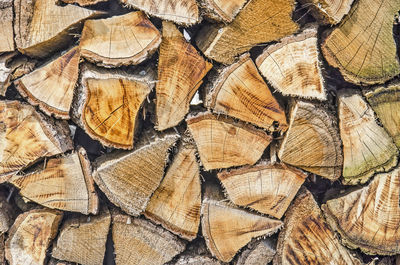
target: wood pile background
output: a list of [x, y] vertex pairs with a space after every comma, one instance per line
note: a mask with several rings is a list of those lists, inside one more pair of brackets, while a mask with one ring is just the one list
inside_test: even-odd
[[231, 0], [59, 0], [0, 0], [0, 264], [19, 265], [63, 265], [78, 264], [155, 265], [159, 264], [180, 265], [350, 264], [400, 265], [400, 168], [399, 164], [400, 132], [400, 35], [400, 0]]

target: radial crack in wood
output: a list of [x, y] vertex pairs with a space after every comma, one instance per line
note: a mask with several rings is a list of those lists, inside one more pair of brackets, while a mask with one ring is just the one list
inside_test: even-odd
[[186, 41], [184, 37], [172, 22], [163, 22], [163, 39], [160, 47], [158, 67], [158, 81], [156, 85], [156, 129], [161, 131], [174, 126], [181, 122], [189, 111], [189, 106], [190, 102], [197, 90], [203, 82], [203, 78], [212, 67], [212, 64], [206, 61], [190, 43]]
[[14, 13], [13, 12], [13, 0], [2, 0], [0, 3], [0, 25], [1, 29], [0, 40], [0, 53], [14, 51], [15, 47], [14, 43], [13, 22]]
[[284, 95], [295, 96], [306, 98], [315, 98], [321, 100], [326, 100], [326, 95], [324, 81], [321, 71], [321, 64], [319, 59], [319, 55], [317, 33], [317, 26], [311, 26], [299, 34], [283, 38], [279, 43], [272, 45], [266, 48], [261, 55], [257, 58], [256, 63], [262, 75], [280, 92]]
[[206, 16], [214, 20], [221, 21], [227, 23], [232, 22], [233, 20], [243, 7], [246, 4], [247, 0], [199, 0], [199, 3], [202, 9]]
[[187, 119], [188, 128], [196, 143], [200, 158], [205, 170], [209, 170], [213, 169], [244, 165], [252, 165], [258, 161], [266, 148], [272, 140], [272, 137], [268, 135], [263, 131], [241, 122], [235, 122], [230, 119], [214, 115], [209, 112], [205, 112]]
[[358, 0], [353, 6], [349, 14], [338, 27], [327, 33], [328, 35], [322, 45], [322, 51], [329, 64], [338, 68], [346, 80], [358, 84], [370, 84], [383, 83], [392, 78], [400, 73], [400, 66], [395, 42], [393, 34], [393, 24], [395, 20], [395, 15], [400, 11], [400, 2], [397, 0]]
[[316, 19], [321, 23], [328, 24], [336, 24], [341, 22], [342, 18], [349, 13], [352, 4], [354, 0], [300, 0], [299, 2], [303, 4], [304, 7], [308, 7], [311, 12]]
[[265, 238], [267, 239], [257, 240], [252, 242], [248, 244], [238, 257], [237, 261], [234, 265], [265, 265], [270, 263], [273, 259], [276, 253], [275, 244], [270, 238]]

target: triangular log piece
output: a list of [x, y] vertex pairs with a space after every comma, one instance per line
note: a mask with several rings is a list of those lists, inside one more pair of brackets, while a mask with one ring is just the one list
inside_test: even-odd
[[44, 169], [27, 175], [17, 175], [12, 177], [9, 182], [18, 188], [22, 196], [30, 200], [49, 208], [58, 209], [66, 211], [79, 212], [85, 214], [96, 214], [98, 211], [98, 198], [94, 187], [94, 183], [91, 174], [90, 161], [87, 159], [85, 150], [82, 147], [79, 151], [62, 157], [48, 160]]
[[19, 51], [30, 56], [37, 57], [44, 57], [57, 50], [64, 48], [72, 37], [70, 33], [72, 29], [79, 25], [79, 23], [88, 18], [98, 15], [99, 12], [83, 8], [73, 5], [60, 6], [53, 0], [14, 0], [14, 12], [16, 16], [14, 20], [15, 41]]
[[343, 157], [341, 147], [341, 143], [337, 126], [335, 122], [335, 118], [322, 107], [302, 101], [297, 101], [291, 111], [291, 115], [289, 128], [281, 145], [278, 155], [281, 161], [332, 180], [340, 178], [343, 162]]
[[218, 177], [225, 189], [228, 198], [236, 205], [252, 208], [262, 213], [267, 214], [280, 219], [283, 215], [308, 175], [299, 170], [284, 164], [272, 164], [268, 163], [250, 167], [246, 167], [235, 170], [228, 171], [224, 171], [218, 174]]
[[343, 155], [344, 159], [343, 166], [343, 183], [354, 185], [358, 183], [364, 183], [377, 172], [386, 172], [396, 166], [399, 152], [391, 137], [388, 134], [385, 129], [378, 125], [373, 111], [360, 94], [343, 90], [338, 94], [340, 136], [343, 143]]
[[205, 112], [187, 119], [187, 124], [191, 134], [195, 140], [200, 158], [205, 170], [224, 168], [243, 165], [252, 165], [258, 161], [266, 148], [272, 140], [272, 137], [264, 132], [250, 125], [239, 122], [235, 122], [231, 119], [226, 118], [214, 115], [209, 112]]
[[205, 14], [204, 15], [214, 20], [228, 23], [233, 21], [233, 20], [243, 7], [246, 4], [247, 0], [200, 0], [199, 3], [202, 9]]
[[196, 153], [195, 147], [186, 145], [181, 145], [164, 178], [160, 185], [152, 196], [148, 204], [145, 212], [145, 216], [174, 233], [188, 240], [193, 240], [197, 236], [200, 220], [201, 194], [200, 172], [195, 153]]
[[326, 95], [324, 81], [321, 71], [321, 66], [319, 58], [319, 53], [317, 43], [317, 27], [313, 26], [306, 29], [300, 34], [284, 38], [277, 44], [272, 45], [265, 49], [261, 55], [257, 58], [256, 63], [262, 75], [280, 92], [284, 95], [295, 96], [306, 98], [315, 98], [321, 100], [326, 100]]
[[210, 257], [204, 256], [190, 256], [182, 255], [184, 256], [180, 256], [178, 260], [174, 263], [170, 264], [171, 265], [223, 265], [220, 261]]
[[106, 249], [106, 243], [111, 221], [111, 216], [108, 210], [105, 206], [98, 216], [86, 216], [72, 217], [64, 221], [56, 241], [54, 243], [52, 251], [52, 257], [59, 259], [78, 263], [84, 265], [94, 265], [103, 264], [103, 261]]
[[46, 257], [46, 251], [52, 239], [56, 236], [59, 224], [62, 218], [62, 212], [53, 210], [43, 209], [36, 209], [24, 213], [18, 216], [9, 233], [5, 248], [6, 254], [6, 258], [10, 265], [20, 265], [24, 264], [37, 265], [43, 265]]
[[322, 45], [322, 51], [329, 64], [339, 69], [346, 80], [358, 84], [370, 84], [383, 83], [392, 78], [400, 73], [400, 65], [398, 59], [396, 45], [393, 33], [393, 24], [400, 8], [400, 1], [396, 0], [380, 1], [382, 0], [361, 0], [355, 2], [349, 14], [338, 27], [327, 33], [328, 35]]
[[292, 21], [292, 12], [294, 9], [294, 0], [250, 0], [243, 8], [236, 17], [233, 22], [223, 27], [209, 26], [203, 28], [196, 40], [198, 46], [208, 58], [215, 60], [222, 63], [229, 64], [233, 63], [236, 56], [248, 51], [254, 46], [258, 44], [273, 41], [294, 33], [298, 29], [298, 25]]
[[135, 65], [140, 63], [152, 54], [158, 47], [161, 42], [161, 34], [146, 16], [143, 12], [131, 12], [127, 14], [104, 19], [88, 20], [85, 22], [80, 41], [81, 55], [90, 61], [95, 62], [103, 66], [110, 67], [116, 67], [124, 65]]
[[178, 139], [178, 135], [169, 134], [161, 138], [155, 139], [150, 143], [134, 150], [129, 152], [116, 152], [99, 157], [96, 162], [97, 168], [94, 174], [94, 180], [99, 187], [106, 195], [111, 202], [118, 206], [128, 214], [136, 216], [144, 211], [152, 194], [158, 187], [164, 175], [164, 169], [169, 154], [168, 152]]
[[4, 0], [0, 2], [0, 26], [2, 30], [0, 36], [0, 53], [12, 51], [14, 51], [15, 47], [14, 45], [13, 22], [13, 0]]
[[398, 243], [400, 239], [400, 170], [398, 166], [396, 169], [388, 173], [383, 173], [377, 174], [369, 185], [363, 188], [338, 198], [327, 201], [322, 207], [329, 223], [333, 229], [337, 231], [341, 234], [342, 242], [351, 248], [359, 248], [364, 252], [371, 255], [377, 254], [382, 255], [391, 255], [400, 254], [400, 247]]
[[173, 234], [161, 227], [157, 226], [146, 220], [119, 214], [113, 216], [112, 233], [112, 237], [114, 245], [115, 261], [115, 265], [161, 265], [169, 261], [175, 256], [182, 252], [185, 248], [185, 242]]
[[138, 121], [139, 111], [146, 98], [155, 85], [149, 81], [151, 73], [140, 75], [118, 71], [96, 68], [88, 66], [83, 66], [80, 80], [79, 95], [73, 106], [73, 118], [79, 125], [83, 127], [89, 136], [96, 140], [98, 140], [105, 146], [124, 149], [132, 149], [134, 144], [134, 137]]
[[174, 126], [181, 122], [189, 111], [189, 105], [191, 100], [199, 87], [203, 82], [203, 78], [212, 67], [212, 64], [206, 61], [191, 44], [187, 42], [183, 36], [172, 22], [163, 22], [163, 39], [160, 48], [158, 67], [158, 81], [156, 85], [156, 128], [160, 131]]
[[207, 246], [213, 256], [224, 262], [230, 262], [239, 250], [251, 241], [251, 239], [263, 236], [268, 236], [278, 231], [282, 226], [282, 222], [278, 220], [273, 219], [252, 213], [246, 211], [229, 205], [228, 203], [221, 202], [211, 199], [206, 198], [203, 202], [201, 210], [202, 214], [202, 219], [201, 219], [203, 235], [206, 241]]
[[42, 67], [22, 77], [14, 82], [19, 92], [33, 105], [38, 105], [42, 111], [49, 115], [53, 114], [56, 118], [69, 119], [69, 113], [79, 72], [79, 50], [76, 48], [72, 48], [71, 50]]
[[217, 79], [209, 90], [207, 96], [206, 105], [214, 111], [218, 113], [222, 113], [256, 125], [271, 131], [275, 130], [286, 130], [287, 126], [286, 117], [284, 111], [273, 96], [268, 86], [263, 80], [249, 54], [248, 53], [241, 56], [238, 61], [222, 70]]
[[345, 15], [349, 13], [351, 6], [354, 0], [300, 0], [299, 2], [303, 4], [304, 7], [308, 7], [311, 12], [316, 19], [321, 23], [328, 24], [338, 24], [342, 19]]
[[265, 238], [267, 239], [256, 240], [248, 244], [238, 257], [237, 261], [234, 265], [265, 265], [270, 263], [273, 259], [276, 252], [275, 247], [275, 243], [269, 238]]
[[289, 208], [285, 217], [284, 228], [279, 235], [276, 254], [273, 263], [277, 265], [290, 264], [324, 264], [347, 265], [359, 265], [363, 264], [357, 257], [340, 243], [338, 238], [330, 228], [326, 222], [319, 207], [311, 194], [308, 190], [303, 189]]
[[35, 111], [32, 106], [16, 101], [0, 101], [0, 179], [0, 183], [5, 181], [14, 174], [42, 158], [63, 153], [73, 148], [72, 141], [67, 123], [63, 122], [55, 121]]
[[151, 16], [159, 17], [164, 20], [168, 20], [180, 24], [187, 26], [198, 23], [200, 19], [199, 9], [196, 0], [160, 0], [156, 1], [152, 0], [120, 0], [120, 2], [132, 8], [143, 10]]
[[381, 87], [373, 91], [366, 93], [366, 98], [369, 103], [384, 127], [393, 139], [397, 147], [400, 148], [400, 83], [396, 83], [398, 84], [393, 84], [387, 87]]
[[62, 2], [69, 4], [78, 4], [80, 6], [85, 6], [94, 5], [100, 3], [107, 2], [110, 0], [62, 0]]
[[[15, 206], [11, 203], [7, 199], [8, 194], [5, 193], [5, 191], [1, 191], [0, 194], [0, 235], [7, 232], [13, 223], [16, 216], [17, 210]], [[1, 259], [0, 260], [0, 264], [2, 264]], [[1, 253], [1, 249], [0, 247], [0, 251]]]

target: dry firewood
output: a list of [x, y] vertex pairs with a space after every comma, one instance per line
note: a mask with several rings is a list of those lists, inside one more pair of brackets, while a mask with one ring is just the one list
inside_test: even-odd
[[168, 150], [174, 145], [179, 135], [169, 134], [161, 138], [154, 139], [151, 143], [137, 148], [133, 151], [116, 151], [112, 153], [104, 155], [96, 160], [97, 169], [94, 173], [94, 180], [101, 190], [105, 193], [109, 200], [130, 215], [136, 216], [144, 211], [149, 201], [150, 197], [160, 184], [164, 174], [164, 169], [168, 155]]
[[163, 130], [174, 126], [181, 122], [189, 111], [189, 105], [191, 100], [199, 87], [202, 83], [202, 79], [212, 67], [212, 64], [206, 61], [191, 44], [187, 42], [183, 36], [172, 22], [163, 22], [163, 39], [160, 47], [160, 51], [158, 67], [158, 81], [156, 87], [156, 129]]
[[382, 87], [378, 88], [374, 91], [366, 93], [366, 98], [369, 103], [384, 127], [393, 139], [397, 147], [400, 147], [400, 107], [399, 103], [400, 99], [400, 83], [390, 85], [389, 87]]
[[[3, 233], [1, 233], [0, 236], [0, 264], [8, 264], [6, 263], [5, 252], [5, 245], [6, 235]], [[213, 265], [215, 264], [211, 264], [209, 265]], [[219, 265], [221, 264], [217, 264], [215, 265]]]
[[359, 0], [354, 4], [349, 14], [338, 27], [332, 30], [322, 44], [322, 51], [329, 64], [339, 69], [346, 80], [358, 84], [362, 83], [369, 84], [383, 83], [392, 78], [400, 73], [400, 65], [398, 59], [395, 40], [393, 34], [393, 25], [395, 18], [400, 8], [400, 1], [396, 0], [380, 1], [382, 0]]
[[148, 204], [145, 212], [145, 216], [174, 233], [188, 240], [192, 240], [196, 238], [200, 221], [201, 193], [200, 173], [199, 166], [196, 160], [195, 151], [195, 147], [188, 144], [180, 146], [178, 151], [163, 180], [152, 196]]
[[65, 119], [69, 119], [69, 113], [73, 97], [75, 86], [78, 78], [79, 66], [79, 52], [77, 48], [72, 48], [70, 51], [43, 66], [15, 81], [16, 87], [20, 93], [22, 95], [27, 98], [28, 102], [34, 105], [38, 105], [42, 111], [49, 115], [53, 114], [56, 117]]
[[10, 86], [11, 82], [11, 75], [13, 70], [9, 65], [9, 61], [14, 57], [16, 53], [12, 52], [14, 53], [5, 53], [0, 55], [0, 96], [5, 96], [8, 87]]
[[54, 121], [35, 111], [32, 106], [15, 101], [0, 101], [0, 151], [1, 155], [0, 164], [0, 183], [5, 181], [17, 172], [44, 157], [56, 155], [72, 149], [72, 141], [69, 135], [69, 130], [68, 125], [64, 122]]
[[[10, 227], [13, 223], [15, 218], [16, 210], [14, 206], [7, 199], [5, 192], [0, 192], [0, 235], [3, 234], [8, 231]], [[1, 257], [0, 260], [0, 264], [2, 264], [1, 261]]]
[[304, 188], [289, 208], [285, 218], [284, 229], [280, 232], [277, 247], [277, 252], [273, 263], [277, 265], [286, 264], [326, 264], [347, 265], [351, 264], [358, 265], [362, 265], [361, 261], [350, 252], [350, 251], [340, 244], [339, 240], [326, 222], [319, 207], [310, 192]]
[[174, 265], [221, 265], [223, 264], [219, 261], [213, 258], [205, 256], [181, 256], [175, 263], [171, 263]]
[[58, 209], [68, 211], [79, 212], [85, 214], [96, 214], [98, 211], [98, 199], [94, 188], [94, 184], [91, 173], [90, 163], [86, 156], [86, 152], [82, 147], [77, 152], [58, 158], [48, 160], [43, 170], [39, 170], [30, 174], [14, 176], [8, 181], [19, 189], [20, 193], [23, 197], [49, 208]]
[[317, 27], [313, 26], [305, 29], [302, 33], [284, 38], [280, 43], [272, 45], [265, 49], [261, 55], [257, 58], [256, 63], [262, 75], [280, 92], [285, 95], [296, 96], [307, 98], [315, 98], [321, 100], [326, 100], [326, 95], [324, 81], [321, 71], [321, 66], [319, 58], [319, 53], [317, 43]]
[[105, 206], [98, 216], [86, 216], [72, 217], [68, 219], [63, 223], [56, 241], [54, 243], [52, 251], [52, 257], [59, 259], [78, 263], [84, 265], [94, 265], [103, 264], [103, 261], [106, 249], [106, 243], [111, 221], [111, 216], [108, 210]]
[[291, 15], [294, 8], [294, 0], [250, 0], [242, 9], [233, 22], [224, 27], [220, 28], [214, 25], [205, 27], [200, 32], [196, 41], [198, 46], [207, 57], [222, 63], [230, 64], [234, 62], [235, 56], [248, 51], [254, 46], [258, 44], [273, 41], [293, 33], [298, 29], [298, 25], [292, 21]]
[[388, 134], [385, 129], [379, 126], [376, 122], [373, 110], [365, 101], [359, 93], [353, 93], [349, 91], [342, 91], [339, 94], [339, 119], [340, 133], [343, 144], [343, 173], [344, 183], [353, 185], [359, 183], [365, 183], [373, 175], [378, 172], [385, 172], [394, 167], [397, 163], [398, 150], [392, 139]]
[[239, 255], [235, 265], [265, 265], [270, 263], [274, 257], [276, 252], [275, 245], [270, 238], [265, 238], [267, 239], [257, 240], [249, 243], [244, 251]]
[[400, 200], [400, 168], [398, 167], [388, 173], [383, 173], [377, 174], [369, 185], [361, 189], [352, 192], [339, 198], [330, 200], [322, 207], [332, 228], [341, 234], [342, 242], [351, 248], [359, 248], [364, 252], [369, 254], [390, 255], [400, 254], [400, 247], [398, 243], [400, 236], [400, 208], [399, 204]]
[[112, 238], [114, 243], [115, 263], [117, 265], [161, 265], [169, 261], [175, 256], [183, 251], [185, 247], [185, 242], [166, 230], [143, 219], [142, 219], [119, 214], [113, 216], [112, 233]]
[[233, 20], [243, 7], [246, 4], [247, 0], [200, 0], [200, 3], [199, 3], [203, 10], [202, 10], [205, 14], [208, 17], [215, 20], [220, 21], [227, 23], [232, 22]]
[[350, 10], [352, 4], [354, 0], [300, 0], [303, 6], [307, 6], [315, 18], [320, 22], [326, 24], [335, 24], [339, 23], [342, 19]]
[[172, 21], [178, 24], [182, 24], [187, 26], [198, 23], [200, 19], [199, 8], [198, 8], [196, 0], [157, 0], [159, 1], [151, 0], [120, 0], [120, 2], [132, 8], [143, 10], [151, 16], [158, 17], [164, 20]]
[[15, 47], [14, 43], [13, 22], [13, 0], [2, 0], [0, 3], [0, 26], [2, 30], [0, 31], [2, 31], [0, 35], [0, 53], [14, 51]]
[[10, 265], [30, 264], [31, 265], [43, 265], [46, 257], [46, 251], [52, 239], [56, 236], [58, 227], [62, 217], [62, 212], [53, 210], [43, 209], [36, 209], [24, 213], [18, 216], [9, 233], [5, 248], [6, 254], [6, 258]]
[[52, 52], [63, 48], [68, 44], [68, 40], [72, 38], [71, 34], [71, 30], [76, 27], [79, 23], [88, 18], [99, 15], [99, 12], [83, 8], [74, 5], [58, 6], [54, 0], [36, 0], [32, 1], [24, 0], [14, 0], [14, 9], [16, 17], [14, 21], [15, 41], [19, 51], [30, 56], [39, 57], [44, 57]]
[[110, 67], [116, 67], [124, 65], [136, 65], [143, 61], [157, 49], [161, 41], [161, 34], [146, 16], [143, 12], [130, 12], [130, 13], [105, 19], [89, 20], [85, 22], [80, 41], [81, 55], [90, 61], [95, 62], [103, 66]]
[[100, 3], [106, 2], [110, 0], [62, 0], [62, 2], [69, 4], [78, 4], [80, 6], [85, 6], [94, 5]]
[[338, 130], [335, 122], [335, 118], [331, 115], [323, 108], [310, 103], [299, 101], [292, 108], [289, 128], [281, 145], [278, 155], [281, 161], [332, 180], [340, 178], [343, 161], [341, 146]]
[[265, 149], [272, 141], [272, 137], [268, 135], [263, 131], [255, 128], [255, 127], [220, 116], [216, 116], [208, 112], [206, 112], [187, 119], [188, 127], [196, 143], [200, 158], [205, 170], [209, 170], [213, 169], [244, 165], [251, 165], [255, 163], [259, 160]]
[[285, 113], [273, 96], [268, 86], [263, 80], [249, 54], [248, 53], [241, 56], [237, 62], [227, 67], [220, 73], [218, 78], [208, 92], [206, 103], [207, 107], [211, 108], [216, 112], [226, 114], [231, 116], [256, 125], [272, 131], [275, 129], [283, 131], [287, 129], [287, 125]]
[[246, 167], [235, 170], [228, 171], [224, 171], [218, 174], [218, 177], [225, 189], [227, 196], [234, 204], [254, 209], [262, 213], [267, 214], [280, 219], [283, 215], [307, 176], [308, 175], [295, 168], [283, 164], [274, 164], [268, 163], [250, 167]]
[[61, 261], [53, 258], [50, 258], [49, 263], [48, 261], [47, 265], [76, 265], [76, 263], [69, 262], [65, 261]]

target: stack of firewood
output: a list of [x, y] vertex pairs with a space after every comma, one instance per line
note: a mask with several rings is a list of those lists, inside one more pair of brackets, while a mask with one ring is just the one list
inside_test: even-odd
[[398, 264], [400, 251], [400, 169], [398, 162], [400, 143], [400, 69], [399, 57], [400, 29], [399, 23], [400, 0], [280, 0], [119, 0], [0, 0], [0, 7], [0, 229], [0, 264], [18, 265], [67, 264], [99, 265], [104, 264], [129, 265], [185, 264], [200, 265], [234, 264], [241, 265], [288, 264]]

